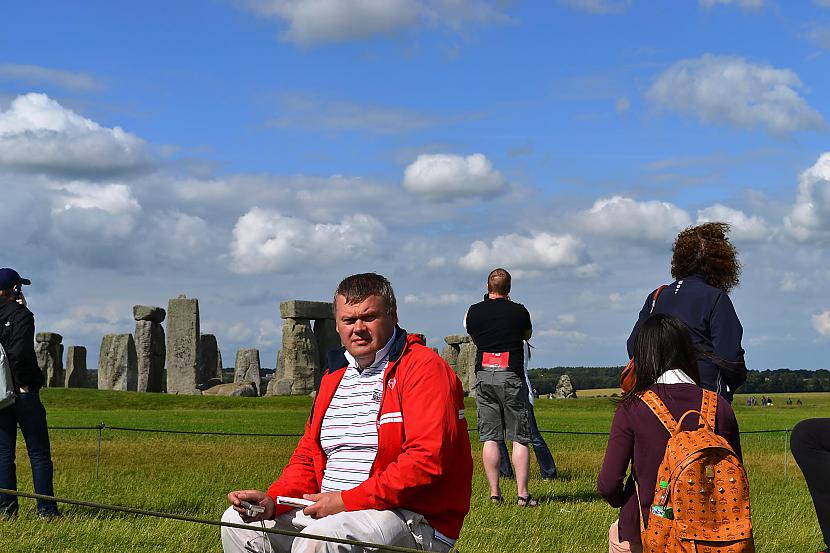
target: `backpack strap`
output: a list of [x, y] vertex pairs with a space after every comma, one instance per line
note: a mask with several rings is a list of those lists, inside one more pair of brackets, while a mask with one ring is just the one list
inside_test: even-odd
[[650, 390], [646, 390], [640, 397], [644, 402], [660, 421], [669, 433], [669, 434], [673, 435], [677, 427], [677, 422], [672, 415], [664, 403], [654, 391]]
[[650, 313], [653, 313], [657, 301], [662, 291], [666, 288], [667, 288], [667, 285], [663, 284], [664, 285], [660, 285], [657, 289], [655, 289], [652, 295], [652, 302], [651, 306]]
[[704, 428], [704, 422], [705, 420], [709, 427], [713, 432], [715, 429], [715, 425], [718, 401], [718, 394], [709, 390], [703, 389], [700, 412], [702, 415], [699, 422], [699, 428]]

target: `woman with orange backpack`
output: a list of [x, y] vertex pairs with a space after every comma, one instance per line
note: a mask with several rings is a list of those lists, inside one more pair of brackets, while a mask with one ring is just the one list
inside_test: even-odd
[[[699, 520], [710, 511], [720, 513], [723, 506], [723, 518], [700, 532], [717, 534], [727, 516], [736, 519], [733, 528], [748, 534], [751, 543], [751, 526], [748, 530], [748, 490], [743, 469], [740, 465], [741, 451], [738, 425], [729, 401], [718, 401], [718, 395], [700, 388], [696, 355], [686, 325], [680, 320], [667, 314], [654, 314], [643, 321], [636, 336], [633, 351], [636, 380], [634, 387], [623, 395], [617, 405], [603, 464], [598, 479], [598, 491], [612, 507], [621, 507], [619, 518], [609, 527], [609, 553], [644, 551], [641, 531], [666, 532], [646, 541], [646, 551], [681, 551], [672, 545], [654, 546], [652, 540], [681, 540], [681, 534], [668, 531], [674, 522], [682, 521], [688, 512], [694, 513], [693, 501], [699, 512], [692, 517]], [[683, 481], [668, 477], [669, 472], [683, 475]], [[712, 445], [706, 451], [715, 452], [714, 458], [703, 453], [706, 445]], [[670, 472], [665, 468], [668, 462], [677, 462]], [[678, 439], [682, 442], [679, 448], [670, 448]], [[755, 550], [740, 546], [737, 551]], [[626, 477], [630, 465], [633, 473]], [[656, 517], [662, 520], [649, 524]]]

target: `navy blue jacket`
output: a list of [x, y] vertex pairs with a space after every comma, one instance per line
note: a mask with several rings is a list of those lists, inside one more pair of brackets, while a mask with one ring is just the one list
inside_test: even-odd
[[13, 301], [0, 306], [0, 341], [3, 345], [8, 357], [15, 388], [29, 387], [30, 391], [36, 391], [44, 385], [45, 378], [37, 363], [36, 355], [34, 349], [35, 330], [34, 315], [25, 307]]
[[[729, 296], [723, 291], [708, 284], [701, 275], [693, 274], [670, 284], [660, 293], [653, 312], [676, 316], [688, 326], [693, 343], [698, 351], [698, 368], [702, 387], [716, 392], [731, 402], [734, 390], [745, 382], [747, 373], [741, 341], [743, 330]], [[627, 342], [629, 357], [633, 355], [634, 342], [640, 326], [650, 315], [653, 292], [648, 296]], [[705, 355], [699, 352], [707, 352], [712, 355]]]

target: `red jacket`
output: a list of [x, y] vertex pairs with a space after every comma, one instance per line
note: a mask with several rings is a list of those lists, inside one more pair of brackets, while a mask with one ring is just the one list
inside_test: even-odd
[[[467, 423], [464, 414], [463, 391], [460, 380], [443, 359], [425, 345], [420, 337], [407, 334], [398, 327], [398, 336], [390, 351], [389, 362], [384, 375], [384, 386], [378, 417], [378, 451], [367, 480], [355, 488], [341, 493], [347, 511], [372, 509], [383, 510], [403, 508], [419, 513], [437, 530], [448, 537], [457, 539], [470, 506], [473, 467]], [[323, 377], [303, 436], [279, 479], [269, 486], [268, 495], [275, 499], [278, 495], [300, 497], [306, 493], [319, 493], [326, 464], [326, 458], [319, 439], [323, 417], [348, 365], [340, 349], [337, 362], [330, 358], [330, 369]], [[277, 505], [277, 514], [291, 510]]]

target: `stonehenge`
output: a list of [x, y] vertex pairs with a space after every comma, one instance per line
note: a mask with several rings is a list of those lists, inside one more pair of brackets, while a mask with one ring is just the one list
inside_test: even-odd
[[150, 392], [163, 392], [165, 384], [164, 379], [164, 370], [166, 358], [165, 337], [164, 329], [161, 324], [166, 316], [165, 309], [158, 307], [135, 305], [133, 309], [133, 317], [136, 322], [134, 338], [137, 355], [137, 391]]
[[182, 295], [177, 298], [169, 300], [167, 312], [167, 392], [173, 394], [197, 395], [201, 393], [196, 387], [200, 383], [199, 366], [199, 349], [201, 340], [199, 310], [199, 304], [197, 299], [190, 299]]
[[103, 337], [99, 355], [98, 374], [98, 389], [105, 390], [136, 391], [138, 382], [138, 365], [136, 348], [132, 334], [110, 334]]
[[559, 379], [553, 396], [556, 399], [563, 399], [576, 398], [577, 396], [572, 384], [570, 377], [566, 374], [562, 374]]
[[280, 303], [280, 314], [283, 319], [282, 340], [282, 347], [278, 355], [274, 377], [268, 385], [267, 395], [304, 395], [312, 392], [326, 365], [327, 352], [340, 346], [340, 340], [335, 328], [332, 302], [291, 300]]
[[445, 338], [446, 346], [441, 354], [445, 361], [451, 366], [458, 376], [461, 381], [465, 393], [469, 394], [473, 393], [475, 382], [475, 362], [477, 353], [477, 349], [469, 335], [450, 335]]
[[65, 372], [65, 388], [84, 388], [89, 386], [89, 380], [87, 366], [87, 349], [83, 346], [69, 346], [67, 349], [67, 356]]
[[209, 334], [202, 334], [200, 339], [199, 360], [199, 383], [203, 384], [217, 378], [221, 381], [223, 368], [221, 352], [215, 335]]
[[43, 373], [46, 387], [64, 387], [63, 354], [64, 349], [62, 343], [63, 338], [60, 334], [49, 332], [38, 332], [35, 337], [36, 344], [35, 351], [38, 365]]
[[261, 383], [260, 368], [261, 370], [259, 350], [255, 349], [240, 349], [236, 355], [233, 384], [248, 383], [252, 383], [257, 394], [255, 395], [260, 395]]

